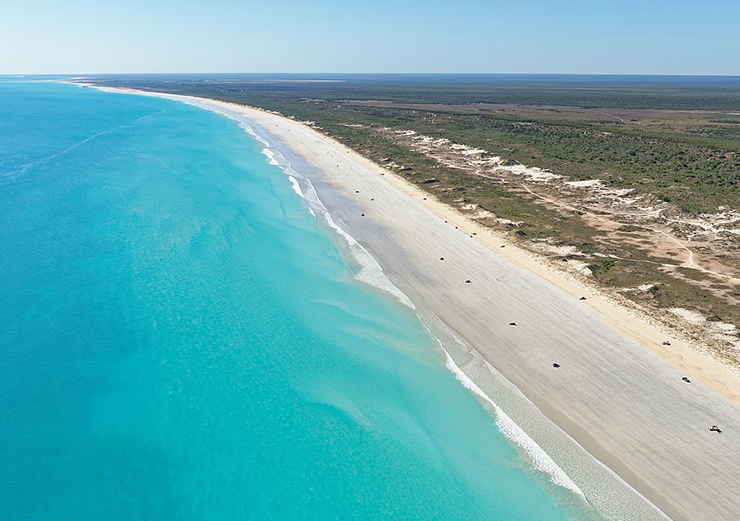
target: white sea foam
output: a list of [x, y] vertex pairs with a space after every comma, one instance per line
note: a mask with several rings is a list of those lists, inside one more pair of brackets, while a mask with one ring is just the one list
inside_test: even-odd
[[268, 159], [269, 164], [277, 166], [279, 166], [278, 162], [275, 158], [273, 151], [270, 148], [266, 147], [262, 149], [262, 152]]
[[496, 423], [500, 431], [510, 440], [522, 448], [528, 456], [536, 469], [549, 475], [553, 482], [578, 494], [585, 497], [582, 491], [542, 448], [518, 425], [479, 387], [460, 368], [445, 349], [447, 367], [465, 387], [492, 406], [496, 416]]
[[297, 180], [294, 176], [289, 176], [289, 179], [291, 183], [293, 189], [296, 194], [300, 197], [305, 199], [305, 196]]
[[[491, 406], [494, 412], [497, 426], [502, 433], [511, 441], [523, 449], [534, 466], [537, 470], [547, 474], [554, 483], [584, 497], [586, 496], [581, 489], [535, 440], [530, 437], [515, 421], [459, 367], [445, 347], [443, 342], [431, 329], [428, 325], [424, 324], [431, 336], [437, 340], [439, 346], [445, 354], [445, 365], [462, 385]], [[457, 345], [465, 351], [483, 362], [491, 374], [495, 375], [514, 392], [519, 390], [500, 374], [459, 336], [437, 317], [433, 316], [431, 322], [443, 332], [443, 336]]]
[[336, 223], [328, 212], [322, 212], [327, 224], [345, 239], [354, 258], [360, 265], [360, 271], [355, 274], [355, 279], [387, 292], [394, 296], [403, 304], [412, 309], [416, 308], [407, 296], [387, 278], [381, 267], [372, 255], [348, 233]]

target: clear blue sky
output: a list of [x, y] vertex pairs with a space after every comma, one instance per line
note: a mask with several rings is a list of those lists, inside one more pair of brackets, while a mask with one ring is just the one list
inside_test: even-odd
[[286, 0], [23, 0], [0, 0], [0, 73], [221, 72], [465, 72], [550, 73], [740, 74], [740, 0], [376, 0], [372, 1]]

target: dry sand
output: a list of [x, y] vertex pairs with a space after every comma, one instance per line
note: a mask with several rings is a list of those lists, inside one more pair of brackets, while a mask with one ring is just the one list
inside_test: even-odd
[[[550, 419], [588, 451], [675, 520], [730, 520], [740, 518], [740, 378], [727, 367], [700, 353], [679, 338], [672, 338], [658, 325], [622, 306], [477, 224], [398, 177], [306, 125], [262, 110], [210, 100], [169, 95], [160, 95], [247, 120], [262, 128], [314, 168], [316, 189], [335, 220], [374, 256], [390, 279], [420, 308], [437, 316], [510, 381]], [[552, 456], [570, 474], [566, 453]], [[714, 423], [724, 429], [721, 435], [707, 430]], [[689, 384], [682, 381], [684, 374], [693, 381]]]

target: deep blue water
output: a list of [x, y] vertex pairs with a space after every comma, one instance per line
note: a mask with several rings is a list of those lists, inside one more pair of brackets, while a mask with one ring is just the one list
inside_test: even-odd
[[352, 263], [340, 255], [333, 238], [308, 211], [281, 169], [268, 164], [260, 146], [232, 121], [202, 110], [167, 100], [101, 92], [67, 85], [0, 78], [0, 500], [1, 520], [46, 520], [429, 519], [559, 520], [590, 518], [582, 500], [535, 471], [497, 429], [493, 418], [445, 367], [442, 355], [410, 309], [353, 280]]

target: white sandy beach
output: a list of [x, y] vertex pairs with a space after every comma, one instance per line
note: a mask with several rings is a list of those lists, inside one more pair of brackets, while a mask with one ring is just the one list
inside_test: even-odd
[[[306, 125], [269, 112], [216, 101], [170, 95], [160, 95], [240, 118], [266, 131], [315, 169], [313, 181], [320, 197], [336, 221], [373, 255], [391, 281], [413, 301], [421, 314], [438, 317], [512, 383], [554, 423], [674, 520], [730, 520], [740, 518], [740, 450], [740, 377], [725, 366], [700, 353], [680, 338], [670, 338], [662, 328], [539, 260], [394, 175]], [[514, 417], [580, 486], [577, 464], [542, 432], [530, 432], [536, 422]], [[469, 374], [483, 390], [487, 387], [481, 365], [471, 362]], [[660, 518], [640, 507], [622, 519]], [[707, 430], [714, 423], [723, 429], [722, 435]], [[692, 379], [690, 384], [681, 381], [684, 375]]]

